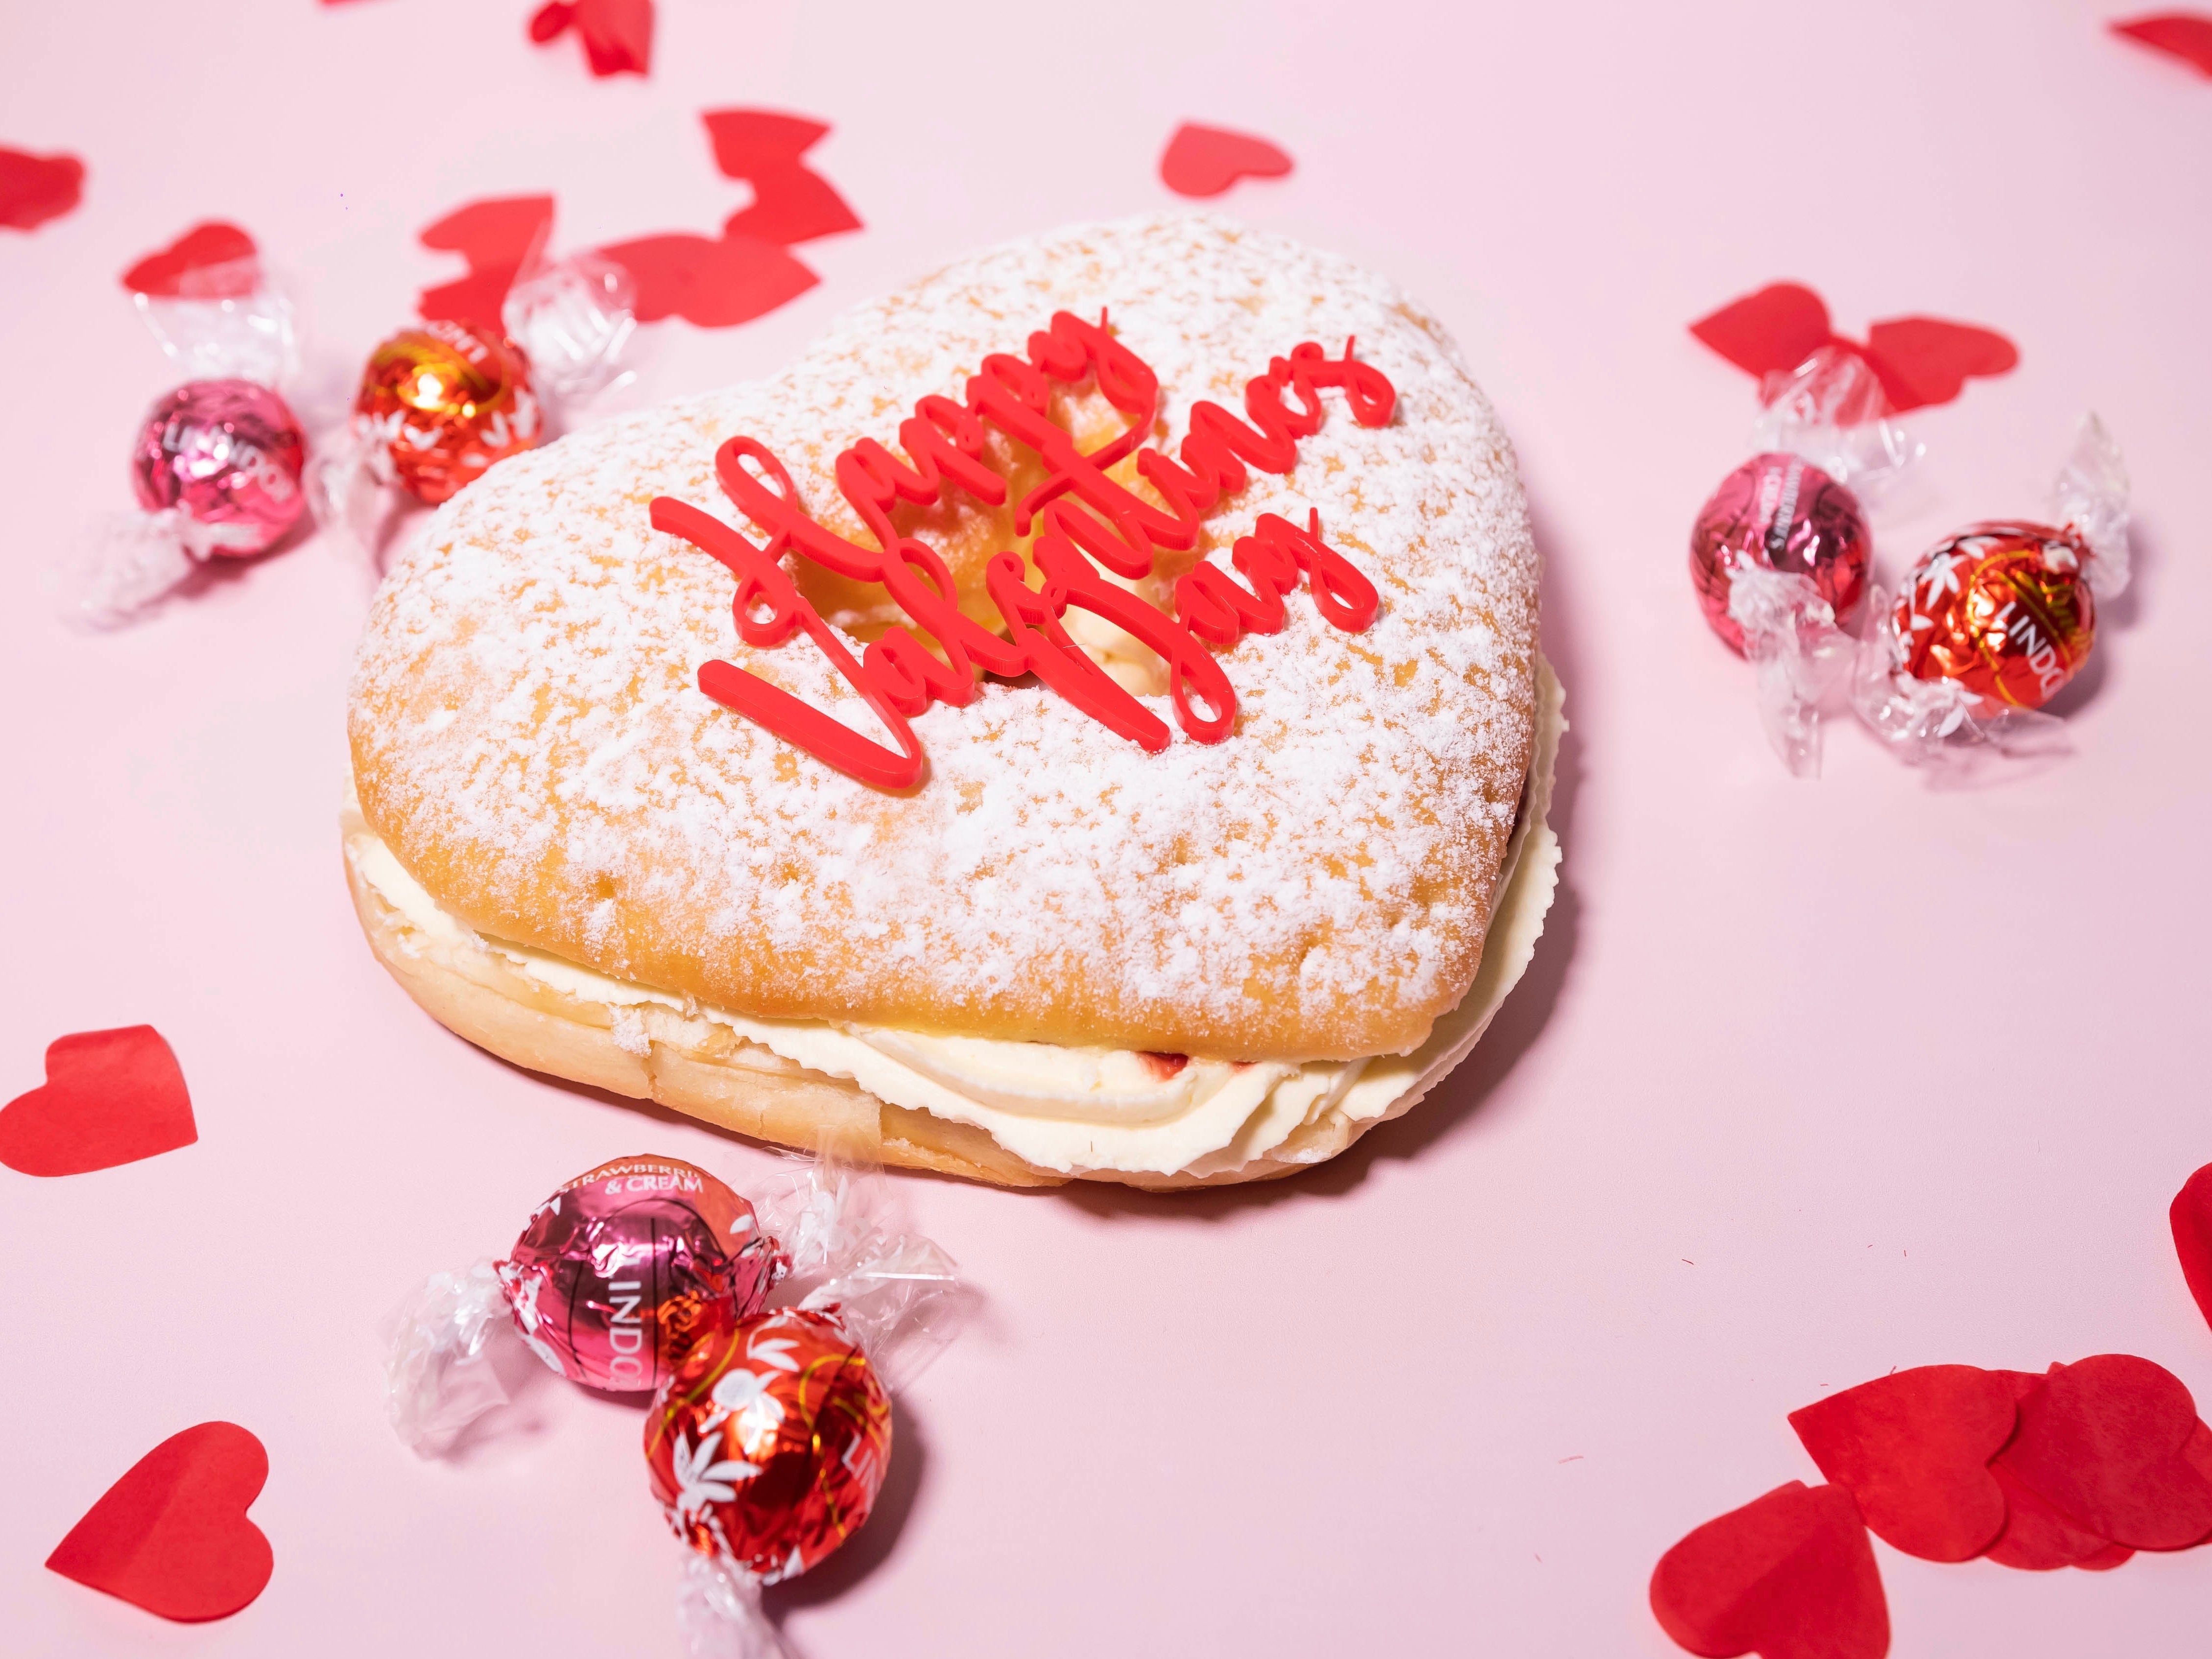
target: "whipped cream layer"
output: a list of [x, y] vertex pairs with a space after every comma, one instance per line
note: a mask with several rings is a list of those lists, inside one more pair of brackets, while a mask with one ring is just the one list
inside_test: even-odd
[[935, 1035], [850, 1023], [758, 1019], [673, 993], [607, 976], [568, 959], [476, 932], [439, 902], [404, 867], [350, 802], [342, 818], [348, 860], [402, 923], [402, 947], [474, 980], [501, 966], [544, 994], [532, 1000], [608, 1032], [625, 1051], [648, 1059], [655, 1042], [692, 1054], [726, 1051], [731, 1036], [827, 1077], [849, 1080], [884, 1102], [980, 1128], [1008, 1152], [1038, 1169], [1073, 1176], [1097, 1170], [1206, 1178], [1264, 1161], [1289, 1166], [1331, 1158], [1367, 1124], [1402, 1115], [1468, 1054], [1527, 967], [1555, 890], [1560, 848], [1547, 822], [1559, 738], [1565, 726], [1559, 684], [1540, 658], [1535, 744], [1524, 799], [1500, 876], [1483, 956], [1469, 992], [1413, 1053], [1344, 1060], [1249, 1062]]

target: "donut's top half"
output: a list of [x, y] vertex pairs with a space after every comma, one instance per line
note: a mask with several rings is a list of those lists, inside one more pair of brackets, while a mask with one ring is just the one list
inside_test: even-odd
[[[1411, 1050], [1473, 979], [1532, 748], [1538, 565], [1510, 443], [1442, 326], [1376, 275], [1279, 238], [1180, 215], [1067, 232], [974, 257], [854, 313], [781, 375], [608, 422], [501, 465], [447, 505], [375, 599], [352, 688], [349, 736], [367, 820], [432, 895], [481, 931], [744, 1013], [1243, 1059], [1351, 1057]], [[1243, 413], [1243, 384], [1304, 340], [1340, 353], [1348, 336], [1398, 391], [1390, 424], [1363, 428], [1335, 392], [1287, 477], [1259, 471], [1209, 515], [1197, 550], [1163, 557], [1148, 597], [1203, 555], [1217, 561], [1267, 512], [1322, 531], [1380, 590], [1378, 617], [1358, 635], [1327, 625], [1301, 588], [1285, 626], [1219, 653], [1239, 702], [1233, 734], [1149, 754], [1035, 682], [989, 682], [966, 708], [933, 707], [913, 723], [929, 758], [927, 782], [901, 796], [855, 782], [702, 694], [700, 665], [726, 659], [878, 736], [858, 700], [803, 635], [770, 651], [743, 645], [730, 614], [736, 580], [714, 558], [649, 525], [650, 501], [671, 495], [749, 531], [713, 472], [720, 442], [745, 434], [774, 450], [823, 524], [864, 542], [832, 479], [837, 453], [865, 436], [890, 445], [918, 398], [962, 393], [987, 353], [1018, 353], [1055, 311], [1101, 312], [1162, 382], [1156, 441], [1171, 454], [1200, 398]], [[949, 490], [946, 505], [902, 511], [899, 527], [940, 550], [978, 617], [985, 560], [1019, 544], [1010, 514]], [[896, 618], [873, 592], [807, 568], [800, 584], [825, 615], [865, 640]], [[1021, 494], [1036, 459], [994, 434], [990, 457]], [[1079, 437], [1112, 419], [1102, 399], [1060, 400]]]

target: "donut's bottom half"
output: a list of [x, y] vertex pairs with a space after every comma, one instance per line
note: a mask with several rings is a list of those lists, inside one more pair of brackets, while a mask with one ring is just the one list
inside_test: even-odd
[[1553, 896], [1559, 851], [1547, 820], [1559, 734], [1565, 729], [1557, 682], [1541, 665], [1538, 738], [1523, 813], [1492, 916], [1483, 963], [1462, 1007], [1437, 1022], [1417, 1085], [1377, 1116], [1335, 1122], [1326, 1142], [1203, 1176], [1103, 1170], [1072, 1176], [1036, 1167], [1006, 1150], [982, 1129], [884, 1101], [848, 1079], [827, 1076], [726, 1031], [705, 1048], [623, 1041], [605, 1006], [552, 994], [489, 957], [466, 974], [410, 946], [407, 924], [348, 858], [348, 881], [357, 914], [373, 952], [416, 1003], [454, 1033], [515, 1065], [622, 1096], [655, 1103], [757, 1139], [1017, 1187], [1049, 1187], [1088, 1178], [1159, 1190], [1229, 1184], [1288, 1176], [1333, 1158], [1376, 1124], [1402, 1115], [1471, 1052], [1525, 967]]

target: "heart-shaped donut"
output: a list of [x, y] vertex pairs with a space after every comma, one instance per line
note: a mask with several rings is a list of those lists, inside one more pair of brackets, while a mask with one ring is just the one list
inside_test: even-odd
[[1024, 1185], [1085, 1176], [1166, 1186], [1282, 1174], [1325, 1158], [1414, 1102], [1467, 1053], [1527, 963], [1554, 885], [1558, 845], [1546, 823], [1560, 697], [1537, 653], [1536, 558], [1508, 440], [1442, 326], [1381, 279], [1343, 261], [1210, 217], [1175, 216], [1065, 232], [975, 256], [854, 313], [781, 376], [605, 423], [497, 466], [447, 506], [386, 580], [370, 614], [351, 694], [348, 862], [361, 919], [379, 956], [420, 1003], [459, 1033], [518, 1063], [681, 1109], [752, 1134]]

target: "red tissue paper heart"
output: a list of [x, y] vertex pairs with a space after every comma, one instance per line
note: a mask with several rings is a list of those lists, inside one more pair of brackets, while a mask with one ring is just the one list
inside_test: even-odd
[[1186, 197], [1207, 198], [1224, 193], [1242, 177], [1279, 177], [1292, 171], [1292, 159], [1277, 146], [1260, 137], [1186, 122], [1175, 131], [1161, 159], [1160, 177], [1170, 190]]
[[274, 1565], [266, 1535], [246, 1516], [268, 1477], [264, 1447], [252, 1433], [234, 1424], [213, 1420], [174, 1434], [142, 1458], [98, 1500], [49, 1556], [45, 1565], [58, 1573], [173, 1620], [201, 1621], [226, 1617], [251, 1603], [267, 1585]]
[[862, 228], [860, 221], [835, 188], [801, 161], [805, 152], [831, 131], [827, 124], [790, 114], [759, 109], [732, 109], [703, 113], [718, 168], [726, 176], [752, 184], [755, 202], [726, 221], [725, 231], [785, 246]]
[[574, 26], [582, 40], [592, 74], [602, 77], [624, 72], [648, 74], [654, 22], [653, 0], [552, 0], [532, 15], [527, 29], [532, 41], [548, 43]]
[[1835, 338], [1826, 306], [1816, 293], [1797, 283], [1778, 283], [1728, 304], [1690, 325], [1692, 335], [1728, 361], [1758, 378], [1794, 368], [1819, 347]]
[[1910, 1369], [1863, 1384], [1792, 1413], [1788, 1419], [1825, 1477], [1851, 1492], [1869, 1528], [1900, 1551], [1930, 1560], [1955, 1563], [1980, 1554], [2006, 1526], [2007, 1502], [1987, 1466], [2014, 1431], [2014, 1390], [2002, 1376], [1966, 1365], [1944, 1364]]
[[0, 147], [0, 225], [25, 232], [76, 209], [81, 199], [85, 167], [79, 159], [65, 155], [42, 156]]
[[2003, 335], [1980, 327], [1931, 318], [1910, 317], [1871, 324], [1864, 355], [1881, 380], [1893, 410], [1899, 411], [1948, 403], [1959, 397], [1966, 379], [1994, 377], [2010, 372], [2019, 362], [2018, 349]]
[[245, 230], [225, 222], [209, 222], [193, 227], [169, 246], [139, 259], [120, 278], [127, 289], [150, 296], [215, 299], [241, 297], [252, 292], [259, 282], [258, 250], [252, 238]]
[[556, 210], [552, 196], [530, 196], [472, 202], [451, 212], [419, 233], [418, 240], [428, 248], [461, 254], [469, 265], [466, 276], [422, 291], [417, 299], [417, 313], [425, 319], [474, 323], [498, 329], [505, 297], [522, 269], [539, 257], [550, 235]]
[[2212, 1164], [2195, 1171], [2172, 1201], [2168, 1215], [2177, 1252], [2187, 1285], [2208, 1322], [2212, 1322]]
[[1993, 1468], [2042, 1499], [2076, 1530], [2134, 1549], [2172, 1550], [2191, 1547], [2212, 1536], [2212, 1478], [2208, 1478], [2196, 1408], [2187, 1388], [2163, 1368], [2136, 1356], [2108, 1353], [2050, 1369], [2040, 1388], [2027, 1389], [2019, 1401], [2017, 1432], [1993, 1462]]
[[637, 320], [648, 323], [677, 314], [701, 327], [722, 327], [748, 321], [782, 305], [817, 283], [816, 274], [781, 246], [752, 236], [726, 234], [718, 240], [679, 232], [607, 246], [599, 252], [629, 270], [635, 282]]
[[2191, 13], [2168, 13], [2113, 21], [2109, 26], [2114, 33], [2191, 64], [2205, 75], [2212, 77], [2212, 16]]
[[183, 1074], [169, 1046], [150, 1025], [65, 1035], [51, 1044], [46, 1053], [46, 1083], [18, 1097], [0, 1110], [0, 1162], [22, 1173], [46, 1176], [85, 1173], [144, 1159], [195, 1143], [197, 1130]]
[[1795, 1480], [1691, 1532], [1662, 1558], [1651, 1579], [1650, 1599], [1655, 1615], [1669, 1637], [1692, 1653], [1717, 1659], [1756, 1652], [1763, 1659], [1882, 1659], [1889, 1646], [1889, 1621], [1880, 1577], [1858, 1508], [1847, 1491], [1833, 1484], [1813, 1488]]
[[1729, 303], [1690, 325], [1692, 333], [1717, 354], [1758, 378], [1793, 369], [1820, 345], [1834, 345], [1855, 354], [1868, 364], [1881, 384], [1892, 412], [1899, 413], [1955, 399], [1967, 378], [2007, 374], [2018, 364], [2018, 350], [2006, 337], [1985, 328], [1932, 318], [1908, 317], [1874, 324], [1864, 344], [1834, 333], [1826, 307], [1817, 294], [1800, 283], [1777, 283]]

